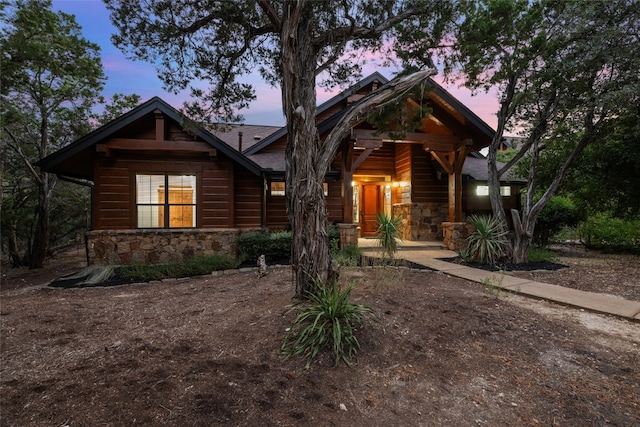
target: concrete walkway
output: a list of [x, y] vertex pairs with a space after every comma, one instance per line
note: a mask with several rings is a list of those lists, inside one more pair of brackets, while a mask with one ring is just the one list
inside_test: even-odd
[[[491, 272], [443, 261], [439, 258], [449, 258], [456, 257], [458, 253], [442, 249], [438, 242], [403, 242], [395, 256], [456, 277], [480, 283], [485, 283], [503, 290], [594, 311], [613, 315], [640, 322], [640, 301], [632, 301], [611, 295], [582, 291], [561, 286], [538, 282], [512, 276], [508, 273]], [[370, 239], [360, 239], [359, 244], [364, 254], [372, 254], [378, 250], [374, 241]]]

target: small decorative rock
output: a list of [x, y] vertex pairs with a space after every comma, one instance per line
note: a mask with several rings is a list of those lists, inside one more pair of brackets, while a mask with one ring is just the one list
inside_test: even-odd
[[258, 271], [258, 277], [262, 277], [266, 275], [267, 273], [267, 268], [265, 255], [261, 255], [258, 259], [257, 261]]

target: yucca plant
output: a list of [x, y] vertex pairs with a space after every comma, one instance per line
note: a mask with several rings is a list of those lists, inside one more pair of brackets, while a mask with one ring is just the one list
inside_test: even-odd
[[398, 216], [388, 215], [381, 211], [376, 214], [376, 222], [378, 226], [376, 233], [376, 238], [380, 247], [381, 247], [385, 254], [389, 256], [391, 260], [393, 260], [398, 246], [398, 240], [400, 240], [400, 229], [402, 222], [402, 217]]
[[336, 367], [341, 361], [350, 366], [350, 358], [356, 355], [360, 348], [360, 344], [357, 338], [357, 331], [365, 328], [369, 320], [375, 317], [372, 310], [365, 305], [355, 304], [350, 301], [351, 293], [356, 284], [351, 284], [344, 289], [336, 283], [326, 286], [319, 281], [315, 281], [315, 290], [309, 293], [307, 299], [294, 305], [291, 310], [298, 313], [291, 327], [285, 335], [281, 350], [287, 357], [296, 356], [302, 356], [307, 358], [307, 368], [322, 349], [332, 349]]
[[466, 220], [475, 227], [475, 231], [471, 233], [467, 240], [467, 247], [460, 252], [461, 256], [466, 259], [479, 262], [485, 264], [495, 264], [504, 253], [506, 246], [506, 232], [501, 231], [498, 221], [494, 216], [482, 215], [472, 215]]

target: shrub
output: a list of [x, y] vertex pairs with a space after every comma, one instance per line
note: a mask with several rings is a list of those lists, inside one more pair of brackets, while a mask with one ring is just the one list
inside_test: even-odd
[[640, 220], [629, 221], [617, 218], [612, 218], [606, 214], [602, 213], [589, 217], [580, 227], [580, 236], [587, 247], [592, 248], [615, 252], [625, 252], [640, 253]]
[[529, 251], [528, 258], [528, 262], [558, 262], [559, 258], [556, 252], [545, 248], [537, 247], [531, 247]]
[[551, 238], [558, 233], [565, 227], [573, 227], [577, 225], [579, 221], [579, 212], [572, 200], [565, 197], [557, 196], [553, 196], [542, 210], [536, 222], [536, 227], [534, 232], [533, 243], [538, 246], [547, 246]]
[[376, 222], [378, 226], [376, 233], [376, 238], [380, 247], [391, 259], [394, 259], [394, 255], [397, 250], [400, 228], [402, 221], [402, 217], [398, 216], [388, 215], [381, 211], [376, 214]]
[[135, 264], [119, 267], [118, 274], [125, 279], [132, 281], [145, 282], [170, 278], [188, 277], [208, 274], [213, 271], [230, 269], [237, 267], [238, 263], [234, 258], [226, 254], [216, 254], [211, 256], [195, 257], [182, 261], [163, 264]]
[[337, 226], [330, 224], [327, 230], [329, 241], [330, 249], [332, 253], [336, 253], [340, 251], [340, 232]]
[[475, 227], [475, 231], [471, 233], [467, 240], [467, 246], [464, 250], [460, 251], [460, 256], [469, 261], [476, 261], [485, 264], [494, 264], [503, 256], [506, 245], [505, 239], [507, 232], [501, 232], [497, 219], [495, 217], [486, 215], [471, 215], [467, 221]]
[[250, 233], [239, 236], [236, 240], [238, 256], [239, 260], [257, 260], [259, 256], [264, 255], [268, 260], [273, 259], [289, 259], [291, 254], [292, 233], [289, 231], [281, 231], [283, 232], [265, 233], [261, 232], [255, 233]]
[[350, 301], [351, 293], [355, 285], [354, 283], [343, 289], [336, 283], [326, 286], [316, 280], [314, 290], [308, 294], [308, 299], [295, 304], [291, 310], [298, 313], [283, 340], [281, 351], [289, 357], [296, 356], [302, 356], [307, 358], [307, 369], [322, 349], [332, 349], [334, 356], [334, 360], [336, 367], [341, 361], [350, 366], [350, 358], [356, 355], [360, 347], [356, 334], [366, 327], [368, 320], [374, 317], [372, 310], [364, 305], [355, 304]]
[[361, 261], [362, 257], [362, 250], [356, 245], [350, 245], [339, 251], [334, 254], [333, 258], [338, 262], [340, 266], [350, 267], [354, 267], [358, 266]]

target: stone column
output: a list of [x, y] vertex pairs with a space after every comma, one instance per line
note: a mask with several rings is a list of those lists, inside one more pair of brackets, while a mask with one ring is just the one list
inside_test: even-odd
[[358, 245], [359, 229], [358, 224], [338, 223], [337, 225], [340, 235], [340, 248], [343, 249], [349, 246]]
[[443, 236], [443, 244], [450, 250], [460, 250], [466, 246], [466, 240], [470, 234], [474, 231], [474, 227], [470, 224], [463, 222], [442, 222]]

